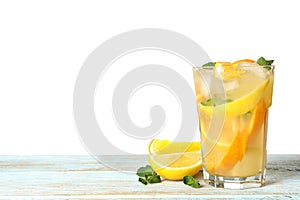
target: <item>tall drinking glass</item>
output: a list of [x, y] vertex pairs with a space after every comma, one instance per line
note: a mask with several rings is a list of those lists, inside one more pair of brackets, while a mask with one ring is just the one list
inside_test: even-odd
[[203, 174], [205, 182], [215, 187], [235, 189], [242, 189], [262, 186], [265, 182], [266, 162], [267, 120], [268, 112], [268, 108], [271, 106], [274, 75], [273, 76], [274, 66], [263, 67], [255, 63], [241, 63], [238, 65], [222, 62], [213, 66], [199, 67], [194, 67], [193, 71], [199, 119], [201, 142], [201, 146], [203, 165]]

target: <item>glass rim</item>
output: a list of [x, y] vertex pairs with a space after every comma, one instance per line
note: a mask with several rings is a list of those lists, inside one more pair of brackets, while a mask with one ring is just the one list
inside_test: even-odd
[[[248, 68], [261, 67], [265, 68], [266, 67], [270, 67], [272, 71], [274, 69], [276, 65], [269, 65], [267, 66], [257, 65], [255, 66], [238, 66], [236, 67], [243, 68]], [[193, 69], [202, 69], [209, 70], [214, 69], [215, 66], [204, 66], [206, 67], [200, 66], [192, 66]]]

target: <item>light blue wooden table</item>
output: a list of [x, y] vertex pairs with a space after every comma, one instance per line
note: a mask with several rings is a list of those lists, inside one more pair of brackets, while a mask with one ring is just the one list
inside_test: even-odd
[[300, 199], [300, 155], [268, 155], [267, 185], [260, 188], [242, 190], [217, 189], [203, 183], [201, 171], [197, 176], [200, 180], [202, 187], [199, 189], [194, 189], [185, 185], [180, 181], [168, 181], [164, 180], [162, 183], [149, 185], [145, 186], [137, 181], [138, 177], [135, 174], [137, 168], [146, 164], [148, 159], [144, 156], [132, 156], [128, 157], [120, 156], [109, 156], [105, 157], [104, 163], [109, 163], [112, 167], [119, 166], [123, 171], [117, 171], [108, 166], [100, 163], [90, 156], [0, 156], [0, 199], [107, 199], [145, 199], [149, 198], [168, 199], [190, 199], [194, 198], [215, 199], [233, 199], [237, 198], [244, 199]]

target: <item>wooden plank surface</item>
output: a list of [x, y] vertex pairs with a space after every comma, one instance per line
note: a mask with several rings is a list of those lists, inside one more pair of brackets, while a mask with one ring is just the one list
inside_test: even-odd
[[200, 179], [201, 189], [195, 189], [185, 185], [180, 181], [168, 181], [164, 180], [160, 183], [145, 186], [138, 182], [135, 173], [138, 167], [147, 164], [147, 156], [108, 156], [100, 158], [101, 162], [90, 156], [0, 156], [0, 199], [89, 199], [96, 199], [100, 198], [111, 199], [139, 199], [143, 198], [174, 199], [189, 199], [194, 198], [217, 199], [225, 198], [230, 199], [234, 198], [249, 199], [300, 199], [300, 155], [268, 155], [267, 185], [261, 188], [239, 190], [217, 189], [205, 184], [202, 179], [201, 171], [196, 177]]

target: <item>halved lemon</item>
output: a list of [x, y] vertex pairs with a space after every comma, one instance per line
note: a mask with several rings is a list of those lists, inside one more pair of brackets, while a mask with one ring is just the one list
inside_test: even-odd
[[150, 143], [148, 147], [148, 152], [151, 154], [165, 154], [180, 153], [185, 152], [200, 151], [200, 142], [174, 142], [169, 140], [153, 139]]
[[189, 176], [193, 176], [196, 174], [201, 170], [202, 166], [202, 161], [200, 153], [200, 151], [195, 151], [193, 152], [187, 152], [168, 154], [163, 154], [149, 155], [149, 163], [154, 170], [161, 176], [166, 179], [171, 180], [182, 180], [184, 176], [191, 175]]
[[198, 173], [202, 167], [202, 161], [200, 151], [200, 142], [174, 142], [167, 140], [154, 139], [150, 143], [148, 147], [149, 155], [149, 163], [154, 170], [161, 176], [166, 179], [171, 180], [182, 180], [184, 176], [188, 175], [192, 176]]

